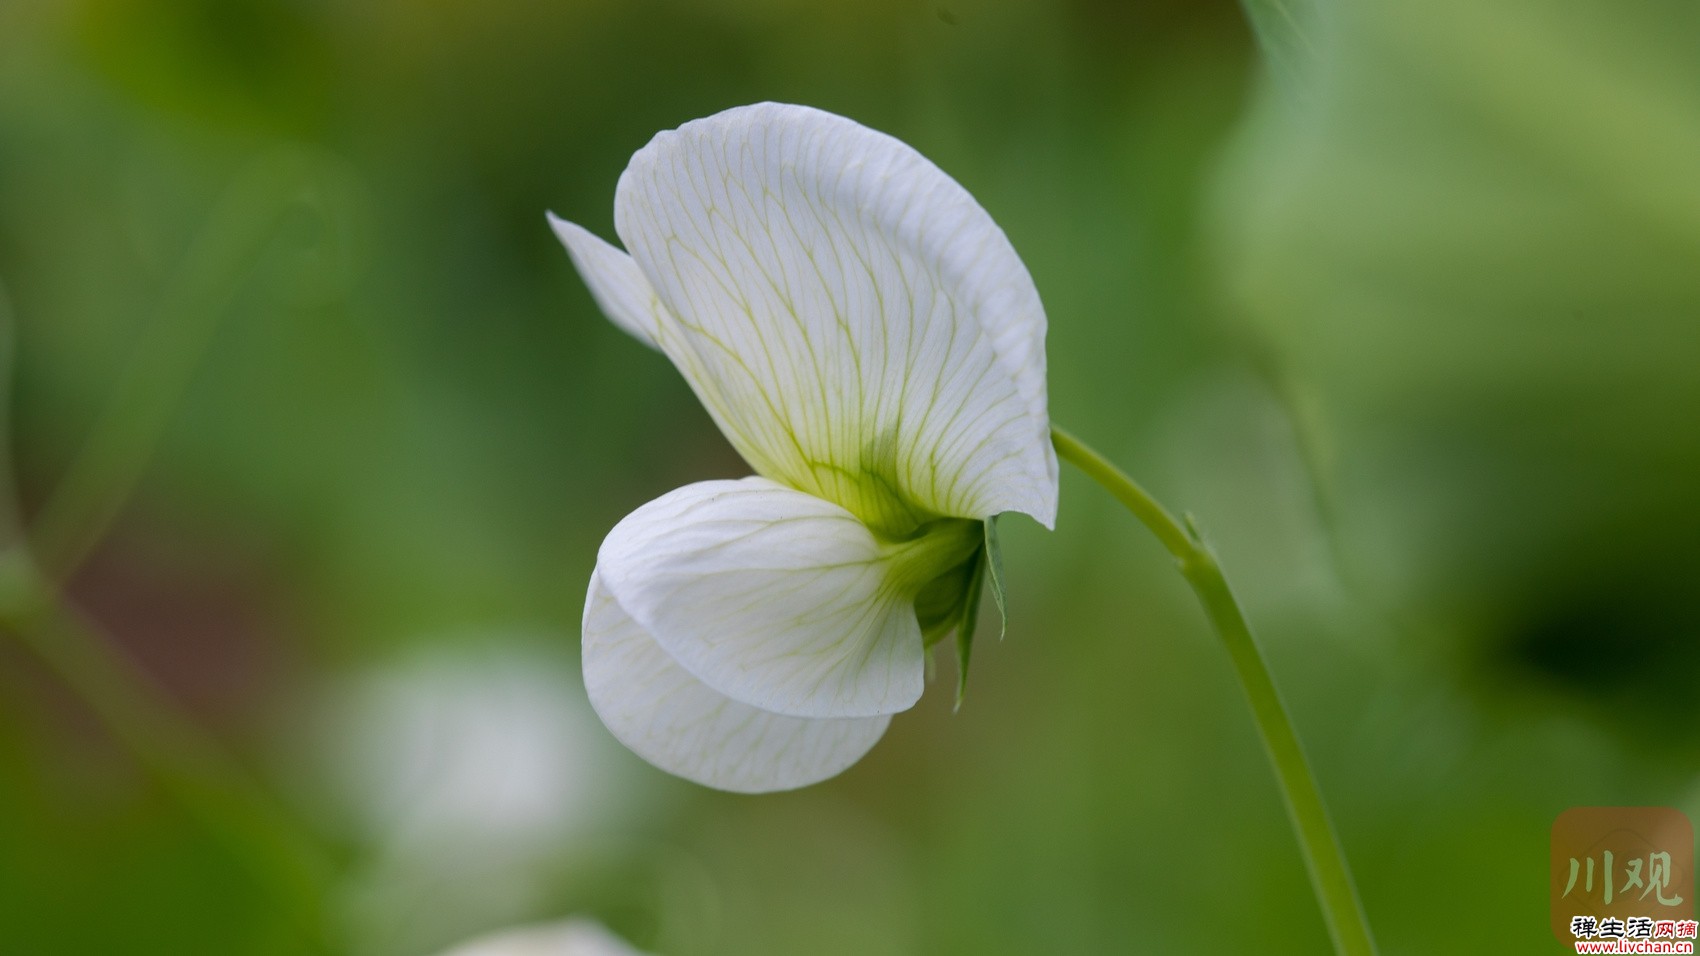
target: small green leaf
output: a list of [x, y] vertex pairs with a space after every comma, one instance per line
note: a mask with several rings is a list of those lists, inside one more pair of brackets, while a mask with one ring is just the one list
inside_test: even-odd
[[1204, 537], [1198, 520], [1192, 512], [1183, 512], [1183, 522], [1188, 535], [1194, 544], [1202, 544]]
[[993, 596], [1000, 615], [1000, 641], [1007, 630], [1007, 609], [1004, 582], [1004, 572], [999, 541], [996, 530], [997, 515], [984, 521], [985, 552]]

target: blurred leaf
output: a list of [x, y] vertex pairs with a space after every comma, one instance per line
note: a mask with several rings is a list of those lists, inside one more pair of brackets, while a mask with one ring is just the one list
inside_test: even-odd
[[1310, 72], [1317, 54], [1317, 10], [1327, 0], [1241, 0], [1271, 75], [1281, 87], [1291, 90], [1302, 90], [1308, 86]]
[[[1700, 7], [1654, 0], [1604, 5], [1529, 0], [1493, 5], [1451, 0], [1416, 5], [1385, 1], [1330, 4], [1308, 100], [1260, 102], [1235, 150], [1213, 212], [1233, 305], [1258, 337], [1302, 424], [1336, 518], [1350, 576], [1404, 616], [1490, 648], [1519, 645], [1524, 666], [1549, 654], [1527, 650], [1527, 641], [1560, 640], [1575, 666], [1600, 667], [1623, 656], [1673, 670], [1691, 667], [1700, 629], [1655, 588], [1610, 583], [1667, 581], [1697, 564], [1692, 542], [1700, 539], [1700, 378], [1692, 373], [1700, 348], [1700, 291], [1693, 264], [1700, 259], [1700, 56]], [[1602, 616], [1641, 624], [1609, 634], [1594, 625]]]

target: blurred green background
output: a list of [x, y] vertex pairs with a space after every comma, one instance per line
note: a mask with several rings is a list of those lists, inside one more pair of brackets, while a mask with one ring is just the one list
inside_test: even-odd
[[[712, 793], [656, 772], [610, 740], [583, 703], [576, 624], [599, 538], [633, 507], [686, 482], [745, 473], [673, 369], [603, 320], [543, 221], [546, 208], [611, 237], [613, 186], [629, 155], [659, 129], [763, 98], [812, 104], [899, 136], [963, 182], [1011, 236], [1047, 301], [1053, 415], [1202, 523], [1224, 556], [1305, 739], [1385, 953], [1548, 952], [1547, 831], [1569, 805], [1700, 805], [1700, 6], [1678, 0], [1309, 3], [1268, 24], [1273, 71], [1229, 0], [623, 3], [607, 0], [0, 0], [0, 314], [14, 340], [11, 430], [23, 522], [67, 556], [66, 598], [261, 785], [326, 862], [328, 952], [422, 956], [492, 927], [582, 913], [667, 956], [787, 954], [1320, 953], [1328, 945], [1278, 795], [1225, 657], [1162, 551], [1097, 489], [1066, 472], [1058, 531], [1004, 522], [1012, 613], [1007, 640], [982, 644], [965, 708], [951, 713], [948, 660], [928, 697], [843, 777], [799, 793], [753, 798]], [[289, 908], [217, 821], [140, 765], [65, 682], [20, 642], [0, 637], [0, 954], [313, 953]], [[80, 502], [123, 502], [111, 524], [75, 521]], [[92, 433], [113, 453], [77, 463]]]

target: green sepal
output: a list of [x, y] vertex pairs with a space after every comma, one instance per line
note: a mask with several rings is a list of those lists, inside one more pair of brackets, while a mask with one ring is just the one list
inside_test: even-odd
[[930, 582], [917, 597], [915, 607], [925, 647], [931, 648], [953, 632], [960, 624], [963, 613], [963, 605], [983, 562], [983, 548], [976, 548], [968, 560]]
[[955, 628], [955, 639], [958, 667], [958, 677], [953, 709], [960, 710], [965, 694], [973, 640], [977, 625], [983, 587], [987, 574], [987, 550], [982, 547], [973, 563], [969, 581], [961, 608], [961, 613]]
[[924, 646], [929, 649], [954, 633], [958, 670], [955, 706], [960, 708], [965, 692], [973, 642], [977, 629], [980, 606], [988, 580], [1000, 617], [999, 636], [1001, 640], [1006, 631], [1007, 619], [1001, 552], [993, 518], [982, 523], [981, 542], [968, 560], [930, 582], [921, 591], [916, 600], [917, 619], [923, 634]]
[[993, 516], [983, 522], [985, 543], [984, 550], [994, 600], [1000, 614], [1000, 640], [1004, 637], [1007, 627], [1007, 608], [1004, 581], [1004, 570], [996, 527], [997, 516]]
[[986, 582], [990, 582], [993, 598], [999, 613], [999, 639], [1002, 640], [1007, 630], [1007, 608], [1003, 577], [1001, 551], [994, 516], [984, 521], [984, 543], [975, 560], [956, 633], [956, 645], [958, 661], [958, 679], [955, 708], [960, 709], [965, 693], [970, 663], [973, 639], [977, 628], [979, 607]]

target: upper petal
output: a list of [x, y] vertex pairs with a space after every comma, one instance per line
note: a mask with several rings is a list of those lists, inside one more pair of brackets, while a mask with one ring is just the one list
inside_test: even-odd
[[583, 674], [592, 706], [615, 737], [647, 761], [668, 772], [719, 789], [750, 793], [794, 789], [835, 776], [861, 758], [883, 736], [890, 716], [842, 719], [813, 719], [777, 715], [735, 701], [710, 689], [679, 666], [616, 601], [597, 574], [593, 575], [586, 603], [583, 630]]
[[1051, 526], [1056, 509], [1057, 463], [1048, 436], [1044, 352], [1045, 316], [1030, 276], [1003, 233], [963, 188], [909, 146], [844, 118], [806, 107], [762, 104], [727, 111], [659, 135], [635, 155], [621, 178], [616, 197], [616, 229], [674, 322], [662, 324], [656, 343], [676, 363], [735, 446], [760, 473], [840, 503], [880, 530], [901, 533], [932, 516], [980, 517], [1020, 510]]
[[924, 689], [924, 649], [911, 594], [905, 595], [887, 579], [887, 558], [868, 528], [841, 507], [761, 478], [700, 482], [676, 490], [637, 509], [610, 531], [598, 555], [598, 574], [617, 602], [680, 666], [714, 690], [740, 702], [775, 713], [803, 717], [866, 717], [898, 712], [913, 705]]
[[655, 291], [629, 255], [581, 227], [549, 213], [547, 218], [602, 310], [615, 324], [652, 348], [657, 347], [656, 336], [660, 325], [667, 320], [665, 309]]

